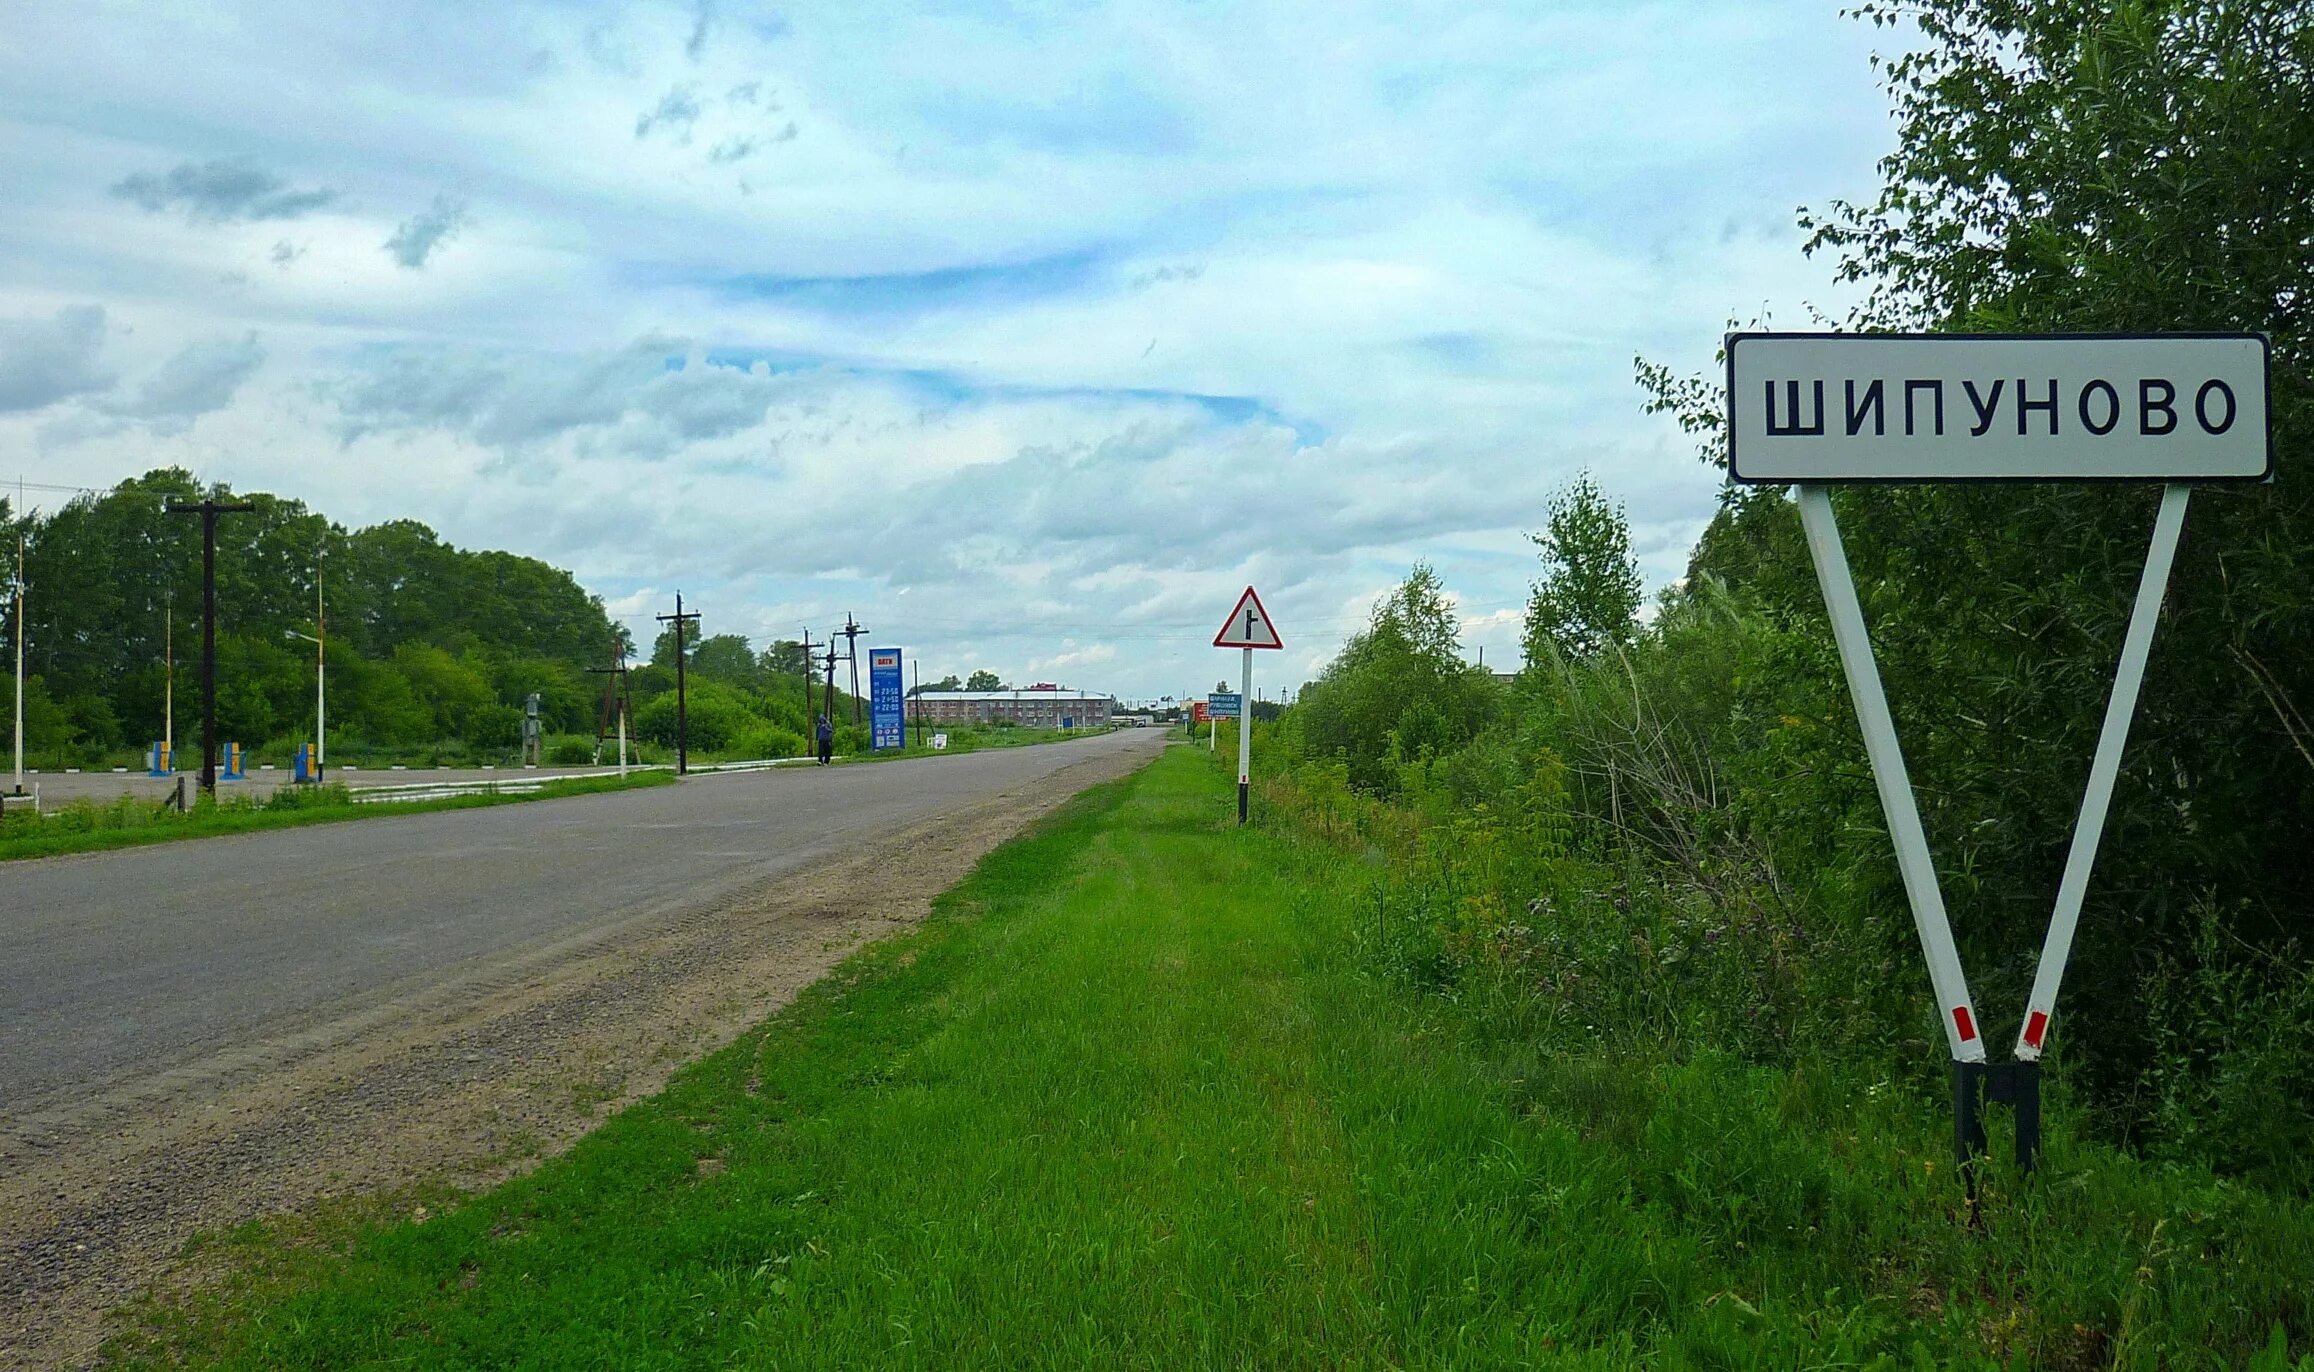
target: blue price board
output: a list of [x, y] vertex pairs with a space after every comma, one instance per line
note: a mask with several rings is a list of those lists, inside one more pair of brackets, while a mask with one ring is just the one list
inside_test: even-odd
[[1241, 716], [1242, 706], [1242, 693], [1212, 693], [1207, 697], [1207, 713], [1210, 718], [1237, 718]]
[[876, 750], [905, 748], [904, 688], [902, 678], [902, 652], [898, 649], [870, 649], [870, 680], [871, 746]]

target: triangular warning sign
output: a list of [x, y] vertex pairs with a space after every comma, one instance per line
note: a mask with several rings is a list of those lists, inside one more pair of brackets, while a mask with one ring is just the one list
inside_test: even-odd
[[1248, 586], [1214, 641], [1216, 647], [1282, 649], [1283, 644], [1254, 589]]

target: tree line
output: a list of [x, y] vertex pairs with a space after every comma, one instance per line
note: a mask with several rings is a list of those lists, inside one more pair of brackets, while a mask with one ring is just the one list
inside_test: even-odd
[[[181, 469], [162, 469], [74, 499], [50, 513], [19, 511], [0, 499], [9, 557], [22, 536], [27, 580], [25, 737], [30, 764], [56, 767], [125, 761], [162, 736], [167, 699], [173, 698], [179, 748], [197, 747], [202, 586], [200, 521], [166, 513], [169, 501], [245, 499], [256, 508], [218, 521], [218, 703], [220, 735], [277, 762], [313, 734], [315, 647], [302, 636], [326, 629], [331, 756], [432, 757], [447, 762], [504, 760], [518, 747], [526, 698], [538, 695], [543, 729], [563, 736], [561, 762], [586, 761], [603, 712], [604, 677], [590, 671], [633, 649], [631, 637], [568, 572], [512, 552], [457, 549], [419, 521], [399, 520], [351, 530], [294, 499], [203, 484]], [[741, 635], [719, 634], [691, 643], [689, 726], [697, 750], [764, 749], [759, 755], [800, 755], [822, 695], [806, 711], [802, 643], [783, 639], [757, 653]], [[672, 747], [675, 731], [673, 634], [628, 672], [636, 740]], [[836, 708], [851, 745], [851, 695], [838, 690]], [[0, 708], [13, 704], [13, 673], [0, 673]]]

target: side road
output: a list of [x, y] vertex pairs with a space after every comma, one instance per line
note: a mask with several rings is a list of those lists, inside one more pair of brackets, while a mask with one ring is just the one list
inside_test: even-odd
[[1046, 1368], [1213, 1367], [2290, 1366], [2292, 1329], [2305, 1338], [2307, 1211], [2121, 1159], [2058, 1132], [2036, 1189], [1989, 1172], [1981, 1228], [1966, 1226], [1932, 1102], [1714, 1058], [1644, 1063], [1541, 1056], [1477, 1001], [1431, 995], [1360, 948], [1376, 873], [1363, 854], [1234, 824], [1233, 793], [1221, 768], [1195, 749], [1173, 749], [1140, 774], [1094, 792], [985, 861], [916, 932], [863, 951], [785, 1010], [532, 1174], [488, 1193], [411, 1195], [367, 1216], [249, 1231], [212, 1250], [238, 1277], [188, 1302], [147, 1308], [115, 1350], [130, 1365]]

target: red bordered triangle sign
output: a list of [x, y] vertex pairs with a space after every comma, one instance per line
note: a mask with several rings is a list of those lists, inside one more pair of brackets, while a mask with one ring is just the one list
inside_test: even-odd
[[1253, 587], [1248, 586], [1231, 614], [1214, 639], [1214, 647], [1282, 649], [1282, 641]]

